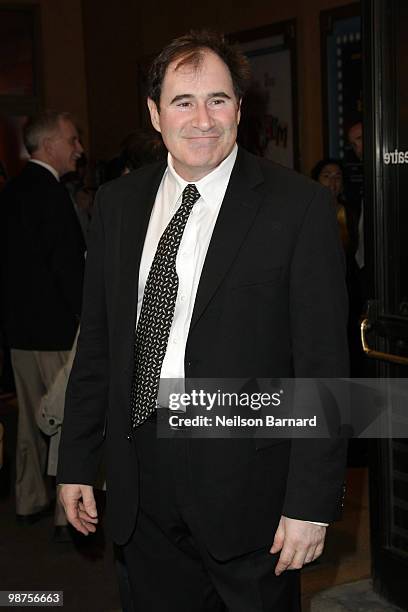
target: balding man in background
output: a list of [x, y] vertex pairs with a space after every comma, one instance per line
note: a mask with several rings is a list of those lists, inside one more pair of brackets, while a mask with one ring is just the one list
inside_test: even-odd
[[[1, 238], [0, 242], [1, 284], [4, 292], [1, 303], [1, 324], [10, 347], [18, 401], [18, 426], [16, 460], [16, 509], [18, 522], [30, 524], [41, 518], [49, 507], [52, 495], [46, 481], [47, 442], [37, 426], [35, 416], [40, 400], [67, 359], [78, 327], [81, 306], [85, 245], [78, 220], [68, 193], [60, 182], [60, 176], [76, 169], [76, 163], [83, 151], [73, 118], [67, 113], [47, 111], [29, 120], [24, 129], [24, 143], [31, 158], [20, 175], [6, 185], [0, 196]], [[58, 503], [55, 511], [56, 539], [66, 539], [66, 521]]]

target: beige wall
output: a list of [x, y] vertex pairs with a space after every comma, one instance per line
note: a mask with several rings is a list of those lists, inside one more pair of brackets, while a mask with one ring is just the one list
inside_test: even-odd
[[89, 142], [88, 107], [86, 87], [85, 62], [82, 19], [81, 0], [41, 0], [41, 11], [43, 58], [43, 84], [45, 102], [47, 107], [68, 110], [76, 116], [83, 133], [84, 144], [86, 148]]
[[139, 0], [82, 0], [86, 56], [87, 88], [89, 107], [89, 117], [91, 152], [94, 159], [108, 159], [115, 155], [121, 142], [129, 132], [136, 128], [139, 121], [137, 75], [136, 69], [137, 59], [140, 54], [140, 27]]

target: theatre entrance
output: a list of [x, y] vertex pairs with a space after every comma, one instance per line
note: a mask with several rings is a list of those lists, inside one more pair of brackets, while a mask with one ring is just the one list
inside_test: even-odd
[[[365, 261], [368, 274], [371, 300], [365, 339], [375, 361], [374, 376], [392, 378], [407, 378], [408, 372], [408, 81], [406, 74], [408, 59], [408, 3], [404, 0], [372, 0], [363, 3], [364, 83], [364, 172], [365, 176], [364, 207]], [[373, 582], [375, 590], [404, 609], [408, 609], [407, 577], [408, 573], [408, 439], [399, 437], [402, 428], [408, 429], [408, 397], [406, 393], [405, 400], [390, 399], [392, 430], [391, 438], [374, 440], [370, 461], [371, 498], [370, 503]]]

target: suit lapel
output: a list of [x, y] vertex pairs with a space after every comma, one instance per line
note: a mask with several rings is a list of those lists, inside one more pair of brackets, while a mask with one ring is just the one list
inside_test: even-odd
[[123, 321], [128, 321], [130, 316], [133, 325], [135, 321], [138, 293], [138, 278], [140, 262], [151, 212], [165, 168], [165, 164], [159, 164], [150, 169], [144, 175], [142, 180], [135, 175], [135, 182], [130, 178], [129, 190], [126, 197], [127, 201], [123, 207], [121, 220], [120, 241], [120, 291], [119, 300], [121, 304], [119, 311]]
[[263, 182], [263, 177], [256, 158], [239, 148], [237, 159], [230, 180], [217, 220], [210, 243], [202, 272], [195, 302], [190, 329], [192, 329], [203, 313], [207, 305], [231, 266], [242, 244], [254, 221], [263, 198], [253, 187]]

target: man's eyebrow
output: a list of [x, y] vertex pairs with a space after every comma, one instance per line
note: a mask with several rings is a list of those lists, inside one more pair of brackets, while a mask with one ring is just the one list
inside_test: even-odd
[[[186, 100], [193, 99], [195, 96], [192, 94], [185, 93], [187, 94], [180, 94], [176, 96], [171, 100], [170, 104], [176, 103], [177, 102], [181, 100]], [[232, 97], [225, 92], [222, 91], [218, 92], [213, 92], [207, 95], [207, 99], [210, 99], [215, 97], [219, 97], [227, 99], [232, 99], [230, 98]]]
[[230, 97], [226, 92], [221, 91], [219, 92], [215, 92], [208, 95], [208, 98], [219, 97], [225, 98], [227, 99], [231, 99], [231, 95]]
[[178, 101], [188, 99], [192, 99], [194, 96], [191, 94], [189, 94], [185, 93], [187, 94], [181, 94], [176, 96], [172, 99], [170, 103], [172, 104]]

